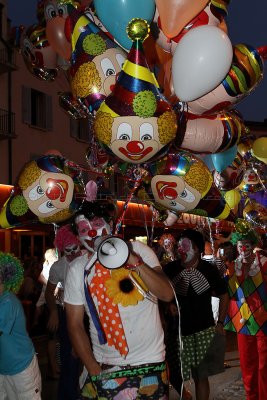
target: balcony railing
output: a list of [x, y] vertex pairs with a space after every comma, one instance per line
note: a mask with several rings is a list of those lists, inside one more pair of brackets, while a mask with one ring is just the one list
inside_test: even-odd
[[[16, 55], [14, 50], [12, 49], [8, 50], [5, 47], [0, 49], [0, 73], [5, 73], [11, 70], [12, 71], [13, 71], [17, 69], [16, 62]], [[10, 55], [9, 53], [10, 51]]]
[[8, 110], [0, 109], [0, 140], [9, 139], [11, 139], [16, 137], [15, 132], [15, 113], [11, 112], [6, 111]]

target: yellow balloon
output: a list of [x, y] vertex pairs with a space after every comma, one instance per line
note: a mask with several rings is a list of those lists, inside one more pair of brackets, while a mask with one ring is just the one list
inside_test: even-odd
[[252, 147], [253, 155], [259, 160], [267, 164], [267, 137], [262, 137], [255, 140]]
[[232, 209], [239, 204], [240, 200], [241, 200], [241, 196], [239, 191], [235, 189], [229, 191], [227, 191], [224, 196], [225, 200], [231, 209]]

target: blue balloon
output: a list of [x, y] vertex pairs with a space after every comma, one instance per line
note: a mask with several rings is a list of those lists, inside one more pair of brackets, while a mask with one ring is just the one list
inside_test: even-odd
[[203, 154], [205, 155], [199, 154], [195, 154], [195, 156], [203, 161], [206, 165], [210, 171], [210, 172], [214, 171], [215, 168], [211, 157], [211, 154]]
[[225, 151], [220, 153], [212, 154], [211, 156], [215, 169], [220, 173], [224, 170], [229, 166], [231, 165], [235, 158], [237, 154], [237, 145], [235, 145]]
[[132, 46], [132, 42], [127, 35], [126, 30], [128, 23], [134, 18], [141, 18], [146, 20], [150, 25], [155, 13], [155, 0], [94, 0], [95, 9], [98, 17], [107, 30], [122, 47], [129, 50]]

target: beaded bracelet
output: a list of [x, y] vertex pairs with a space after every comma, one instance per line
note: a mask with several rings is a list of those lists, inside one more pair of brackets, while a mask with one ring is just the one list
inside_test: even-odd
[[137, 263], [132, 265], [133, 264], [126, 264], [126, 268], [132, 271], [136, 271], [137, 267], [139, 267], [139, 266], [144, 264], [143, 261], [144, 260], [139, 259]]

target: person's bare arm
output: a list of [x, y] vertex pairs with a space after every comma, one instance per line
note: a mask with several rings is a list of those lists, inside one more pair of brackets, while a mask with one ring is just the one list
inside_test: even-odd
[[224, 333], [223, 324], [224, 321], [227, 313], [229, 302], [229, 297], [228, 293], [226, 293], [224, 294], [219, 296], [220, 301], [219, 305], [219, 309], [218, 318], [216, 329]]
[[41, 272], [38, 278], [38, 280], [41, 284], [46, 285], [47, 285], [47, 280], [44, 276], [42, 272]]
[[137, 265], [136, 270], [140, 275], [141, 278], [147, 286], [150, 292], [156, 296], [160, 300], [168, 302], [172, 300], [174, 296], [173, 290], [171, 285], [168, 279], [162, 270], [160, 266], [154, 267], [156, 268], [151, 268], [139, 259], [137, 255], [131, 253], [127, 262], [128, 264], [133, 265]]
[[67, 318], [67, 323], [69, 336], [76, 354], [80, 359], [85, 366], [87, 370], [90, 375], [97, 375], [101, 372], [101, 368], [94, 357], [90, 343], [89, 339], [85, 330], [83, 321], [84, 315], [84, 305], [73, 305], [65, 302], [65, 306]]
[[56, 285], [48, 281], [45, 292], [45, 297], [46, 301], [49, 311], [49, 319], [47, 324], [47, 328], [51, 331], [56, 331], [58, 328], [59, 323], [57, 307], [56, 302], [55, 293]]

